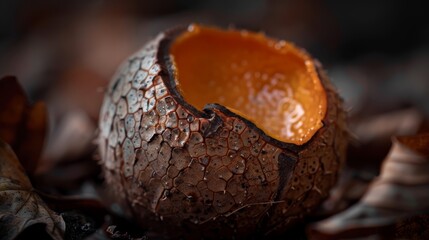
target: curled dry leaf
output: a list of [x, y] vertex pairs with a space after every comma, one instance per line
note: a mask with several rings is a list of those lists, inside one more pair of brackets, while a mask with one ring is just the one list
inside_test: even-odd
[[[49, 138], [43, 158], [50, 160], [45, 164], [57, 164], [63, 161], [69, 161], [78, 159], [93, 149], [94, 145], [92, 142], [96, 131], [95, 126], [87, 114], [83, 111], [73, 110], [63, 115], [61, 121], [58, 121], [55, 127], [55, 132], [51, 132]], [[53, 166], [44, 166], [44, 168], [51, 169]], [[41, 169], [42, 171], [47, 169]]]
[[0, 79], [0, 138], [2, 139], [12, 147], [26, 170], [28, 174], [33, 174], [42, 151], [47, 127], [47, 112], [44, 103], [38, 102], [33, 105], [30, 105], [24, 91], [19, 84], [15, 77], [8, 76]]
[[329, 198], [323, 202], [323, 206], [317, 213], [318, 216], [323, 216], [328, 217], [343, 211], [359, 201], [366, 192], [372, 180], [379, 175], [380, 170], [383, 159], [388, 153], [391, 146], [391, 136], [400, 135], [412, 135], [416, 133], [418, 129], [421, 129], [424, 123], [424, 114], [416, 108], [405, 108], [363, 118], [357, 117], [351, 119], [352, 144], [348, 148], [346, 168], [343, 168], [338, 182], [330, 192]]
[[36, 224], [44, 224], [46, 232], [55, 240], [62, 239], [65, 231], [65, 223], [61, 216], [50, 210], [37, 194], [34, 190], [30, 182], [16, 156], [7, 144], [0, 140], [0, 234], [0, 240], [14, 239], [27, 228]]
[[83, 111], [70, 111], [62, 117], [61, 121], [52, 120], [55, 125], [51, 131], [41, 159], [37, 167], [35, 175], [37, 176], [37, 187], [41, 186], [45, 189], [50, 188], [69, 191], [79, 189], [82, 183], [91, 179], [95, 179], [99, 174], [99, 167], [97, 163], [91, 159], [94, 157], [95, 146], [92, 142], [96, 131], [94, 125], [88, 117]]
[[401, 135], [415, 135], [425, 122], [424, 113], [415, 108], [411, 107], [412, 108], [399, 109], [380, 114], [368, 116], [369, 117], [358, 117], [352, 118], [350, 126], [354, 137], [354, 141], [348, 149], [347, 164], [353, 171], [363, 172], [364, 174], [379, 175], [383, 159], [388, 153], [391, 147], [391, 137]]
[[385, 230], [402, 220], [425, 213], [429, 213], [429, 133], [408, 137], [397, 137], [393, 139], [393, 145], [383, 164], [380, 176], [374, 180], [360, 202], [343, 212], [325, 220], [315, 224], [309, 232], [312, 239], [324, 239], [353, 238], [380, 234], [386, 234]]
[[324, 201], [322, 206], [317, 213], [317, 215], [327, 217], [345, 210], [347, 208], [354, 204], [364, 195], [367, 190], [370, 183], [375, 176], [373, 174], [363, 171], [357, 171], [349, 167], [345, 167], [342, 172], [339, 180], [336, 186], [331, 190], [330, 195], [328, 199]]

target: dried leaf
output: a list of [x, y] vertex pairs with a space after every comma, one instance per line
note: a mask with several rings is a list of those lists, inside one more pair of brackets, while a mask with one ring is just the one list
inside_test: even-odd
[[388, 231], [383, 231], [393, 226], [401, 220], [424, 213], [429, 213], [429, 134], [422, 134], [410, 137], [398, 137], [393, 139], [393, 145], [390, 152], [384, 161], [380, 176], [374, 180], [360, 202], [343, 212], [313, 225], [309, 232], [311, 239], [324, 239], [353, 238], [381, 234], [392, 234]]
[[19, 85], [14, 77], [5, 77], [0, 80], [0, 133], [1, 138], [8, 143], [12, 144], [17, 142], [21, 121], [26, 107], [26, 100], [25, 95], [22, 89]]
[[22, 166], [15, 155], [12, 150], [7, 144], [0, 140], [0, 234], [0, 240], [14, 239], [27, 228], [36, 224], [44, 224], [46, 231], [54, 240], [63, 239], [63, 235], [65, 231], [65, 223], [61, 216], [50, 210], [37, 194], [33, 188], [30, 181], [26, 175]]
[[356, 171], [347, 166], [343, 170], [339, 180], [335, 187], [330, 191], [330, 195], [328, 199], [324, 201], [321, 209], [316, 214], [327, 217], [345, 210], [345, 209], [349, 207], [358, 201], [366, 192], [371, 181], [375, 177], [374, 175], [364, 171]]
[[38, 102], [31, 106], [23, 90], [15, 77], [9, 77], [11, 76], [0, 79], [0, 138], [2, 139], [12, 147], [26, 170], [29, 174], [33, 174], [42, 151], [47, 127], [47, 113], [45, 105], [40, 102]]
[[402, 144], [421, 155], [426, 156], [424, 157], [429, 157], [429, 133], [422, 133], [418, 135], [413, 137], [411, 137], [401, 136], [396, 138], [397, 141]]
[[43, 157], [44, 161], [37, 169], [37, 173], [45, 173], [51, 171], [57, 165], [78, 160], [88, 154], [89, 152], [91, 156], [95, 145], [92, 141], [96, 132], [96, 127], [86, 113], [78, 110], [74, 110], [62, 115], [61, 120], [56, 121], [53, 131], [50, 134]]
[[350, 127], [355, 139], [350, 145], [348, 149], [347, 162], [347, 166], [356, 171], [360, 171], [376, 175], [380, 174], [381, 165], [384, 158], [388, 153], [391, 147], [391, 137], [399, 135], [415, 135], [424, 122], [424, 113], [415, 108], [407, 108], [405, 109], [400, 109], [366, 117], [356, 117], [351, 120]]

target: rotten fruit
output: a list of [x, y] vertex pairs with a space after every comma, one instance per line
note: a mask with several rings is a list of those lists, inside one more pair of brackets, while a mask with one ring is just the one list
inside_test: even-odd
[[339, 96], [331, 85], [320, 64], [304, 51], [288, 42], [270, 39], [263, 34], [237, 30], [225, 30], [197, 25], [191, 25], [186, 28], [178, 28], [160, 34], [127, 60], [120, 68], [107, 89], [100, 115], [98, 144], [107, 187], [112, 191], [115, 200], [140, 226], [165, 238], [237, 238], [249, 236], [265, 236], [284, 232], [291, 224], [316, 207], [324, 199], [335, 182], [344, 158], [348, 137], [345, 124], [345, 115]]

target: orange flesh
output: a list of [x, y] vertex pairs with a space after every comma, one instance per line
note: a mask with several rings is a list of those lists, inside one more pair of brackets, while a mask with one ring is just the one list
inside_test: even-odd
[[217, 29], [192, 25], [188, 30], [180, 35], [173, 43], [170, 50], [176, 70], [176, 80], [183, 97], [188, 103], [201, 110], [206, 104], [213, 103], [221, 104], [237, 114], [251, 121], [268, 135], [280, 141], [301, 145], [308, 141], [322, 125], [322, 120], [325, 116], [327, 105], [326, 94], [321, 83], [312, 60], [309, 56], [289, 43], [282, 41], [278, 42], [267, 38], [261, 34], [233, 31], [224, 31]]

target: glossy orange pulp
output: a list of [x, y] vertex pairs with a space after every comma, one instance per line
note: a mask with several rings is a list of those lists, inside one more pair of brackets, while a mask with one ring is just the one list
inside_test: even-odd
[[325, 116], [327, 105], [326, 94], [315, 68], [314, 61], [310, 56], [290, 43], [283, 41], [277, 41], [267, 38], [263, 34], [241, 31], [227, 30], [191, 25], [187, 30], [176, 38], [171, 46], [170, 51], [176, 71], [176, 82], [182, 95], [187, 102], [200, 110], [208, 103], [217, 103], [223, 105], [235, 113], [251, 121], [268, 135], [280, 141], [302, 145], [308, 141], [322, 125], [322, 120]]

